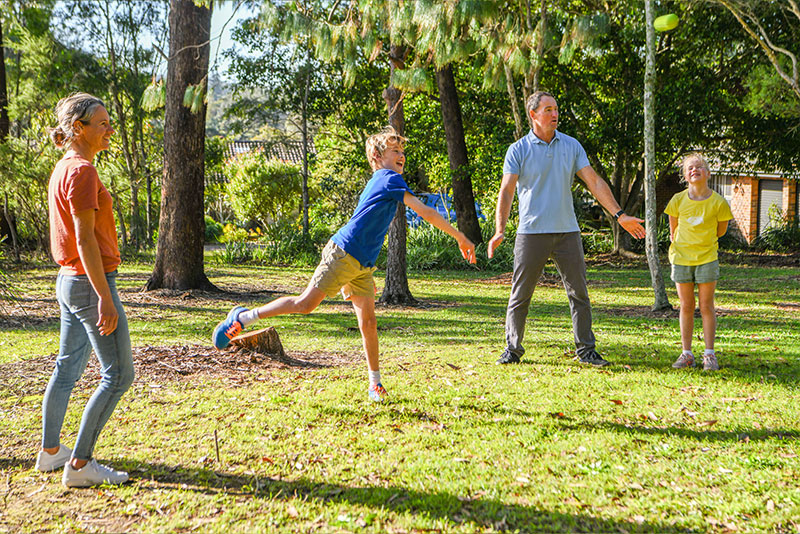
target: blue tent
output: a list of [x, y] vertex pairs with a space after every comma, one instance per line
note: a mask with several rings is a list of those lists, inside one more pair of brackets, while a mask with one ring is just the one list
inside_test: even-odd
[[[452, 223], [456, 221], [456, 216], [454, 208], [452, 206], [452, 199], [448, 194], [426, 193], [415, 193], [415, 196], [424, 204], [437, 210], [442, 217]], [[410, 209], [406, 209], [406, 215], [407, 223], [410, 228], [417, 228], [425, 222], [417, 213]], [[477, 213], [478, 219], [482, 221], [487, 219], [482, 212], [479, 204], [476, 200], [475, 207]]]

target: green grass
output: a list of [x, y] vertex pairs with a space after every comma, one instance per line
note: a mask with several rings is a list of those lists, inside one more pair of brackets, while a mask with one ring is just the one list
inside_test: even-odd
[[[582, 368], [571, 360], [572, 334], [564, 288], [538, 287], [530, 310], [524, 363], [507, 368], [493, 365], [503, 346], [503, 322], [509, 287], [486, 280], [492, 273], [441, 272], [410, 276], [411, 292], [431, 306], [417, 309], [378, 308], [382, 373], [392, 401], [379, 406], [366, 401], [366, 366], [361, 362], [317, 369], [282, 369], [246, 373], [238, 383], [222, 376], [159, 383], [142, 377], [125, 396], [100, 438], [95, 456], [132, 474], [132, 482], [124, 486], [67, 491], [60, 484], [60, 473], [40, 474], [32, 467], [40, 436], [40, 405], [47, 374], [19, 376], [0, 388], [0, 532], [190, 532], [557, 532], [797, 532], [800, 514], [798, 384], [800, 376], [800, 269], [724, 265], [717, 295], [719, 373], [669, 368], [680, 350], [677, 317], [648, 317], [652, 293], [645, 265], [589, 267], [598, 349], [616, 365], [604, 370]], [[147, 264], [125, 264], [119, 280], [135, 346], [207, 345], [211, 327], [240, 299], [250, 306], [275, 298], [273, 292], [246, 296], [171, 293], [157, 296], [138, 293], [151, 269]], [[33, 327], [2, 327], [0, 370], [57, 351], [58, 321], [53, 296], [55, 269], [22, 272], [23, 306], [36, 309]], [[276, 327], [286, 350], [360, 355], [361, 343], [352, 311], [339, 300], [325, 301], [316, 314], [263, 321]], [[208, 266], [209, 279], [227, 289], [297, 292], [306, 284], [312, 269]], [[62, 436], [71, 447], [82, 410], [95, 382], [86, 379], [74, 392]], [[672, 304], [678, 305], [674, 289], [667, 288]]]

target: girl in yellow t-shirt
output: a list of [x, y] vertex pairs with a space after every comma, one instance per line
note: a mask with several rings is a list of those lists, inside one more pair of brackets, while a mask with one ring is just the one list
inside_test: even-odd
[[731, 210], [726, 200], [708, 187], [709, 171], [707, 161], [699, 153], [693, 153], [684, 158], [682, 166], [684, 180], [688, 185], [687, 189], [673, 196], [665, 210], [669, 216], [671, 244], [669, 251], [669, 259], [672, 265], [671, 278], [675, 282], [680, 302], [680, 321], [682, 353], [673, 364], [672, 368], [683, 368], [695, 366], [695, 359], [691, 347], [694, 324], [695, 299], [694, 288], [696, 283], [705, 344], [703, 359], [703, 369], [709, 371], [720, 369], [714, 351], [714, 341], [716, 329], [714, 294], [719, 275], [718, 248], [718, 238], [726, 233], [729, 220], [733, 218]]

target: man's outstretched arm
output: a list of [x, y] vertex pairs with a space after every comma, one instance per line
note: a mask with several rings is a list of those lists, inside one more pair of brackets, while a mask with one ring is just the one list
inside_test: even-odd
[[[609, 213], [614, 214], [618, 213], [621, 209], [607, 183], [595, 172], [591, 166], [586, 166], [577, 172], [578, 177], [584, 182], [591, 193], [597, 200]], [[635, 238], [640, 239], [646, 236], [645, 228], [641, 226], [644, 220], [623, 213], [618, 219], [619, 225]]]

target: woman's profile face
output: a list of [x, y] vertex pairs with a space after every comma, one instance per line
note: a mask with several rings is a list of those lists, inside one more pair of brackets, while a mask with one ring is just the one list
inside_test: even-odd
[[88, 122], [76, 121], [77, 135], [82, 138], [87, 145], [96, 153], [109, 148], [111, 135], [115, 133], [106, 109], [102, 106], [98, 106], [90, 120]]

